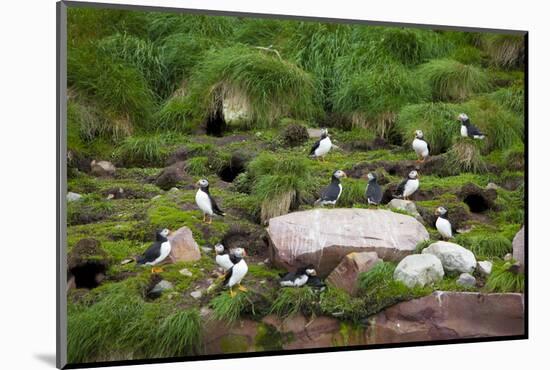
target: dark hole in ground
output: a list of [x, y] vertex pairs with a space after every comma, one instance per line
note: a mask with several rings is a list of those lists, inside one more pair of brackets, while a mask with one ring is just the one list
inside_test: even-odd
[[227, 127], [224, 117], [223, 112], [223, 104], [221, 100], [218, 100], [216, 104], [216, 110], [209, 115], [206, 120], [206, 131], [207, 135], [214, 136], [221, 136]]
[[489, 207], [489, 205], [486, 199], [482, 196], [478, 194], [469, 194], [463, 200], [465, 204], [467, 204], [471, 212], [476, 213], [480, 213], [486, 211]]
[[97, 287], [105, 277], [105, 268], [104, 264], [98, 263], [89, 262], [75, 267], [70, 270], [70, 274], [74, 277], [75, 286], [78, 288], [92, 289]]
[[227, 165], [222, 168], [219, 173], [219, 176], [223, 181], [228, 182], [233, 182], [233, 180], [241, 173], [245, 171], [244, 167], [240, 166], [235, 166]]

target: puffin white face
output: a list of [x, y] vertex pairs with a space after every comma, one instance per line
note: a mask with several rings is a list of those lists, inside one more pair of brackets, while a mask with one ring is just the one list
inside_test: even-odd
[[165, 228], [164, 229], [160, 231], [160, 235], [166, 238], [169, 235], [170, 231], [169, 229]]
[[316, 276], [316, 270], [312, 268], [310, 269], [306, 269], [306, 271], [305, 271], [308, 276]]
[[458, 119], [462, 122], [466, 122], [464, 121], [468, 120], [469, 117], [464, 113], [460, 113], [458, 117]]
[[224, 252], [225, 248], [223, 245], [218, 243], [219, 244], [216, 244], [214, 248], [216, 253], [216, 254], [220, 254]]
[[347, 177], [347, 176], [342, 170], [338, 170], [334, 172], [333, 176], [334, 176], [339, 179], [344, 178], [342, 177]]
[[328, 136], [328, 129], [324, 128], [321, 130], [321, 134], [327, 136]]
[[423, 138], [423, 134], [422, 130], [416, 130], [415, 133], [415, 137], [419, 139], [422, 139]]
[[376, 178], [375, 174], [371, 173], [367, 173], [369, 174], [367, 176], [369, 181], [371, 181], [375, 179], [376, 179]]
[[198, 181], [197, 184], [200, 188], [205, 188], [209, 186], [209, 184], [208, 180], [204, 179], [202, 179]]
[[238, 257], [242, 258], [247, 255], [244, 249], [239, 247], [234, 249], [233, 254]]
[[441, 216], [441, 215], [445, 215], [447, 212], [447, 211], [444, 207], [440, 206], [436, 209], [436, 215]]
[[414, 170], [410, 172], [408, 176], [411, 179], [416, 179], [418, 176], [418, 174], [416, 170]]

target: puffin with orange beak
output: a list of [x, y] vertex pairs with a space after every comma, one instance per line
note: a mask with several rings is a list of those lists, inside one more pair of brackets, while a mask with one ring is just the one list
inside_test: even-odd
[[[216, 203], [215, 199], [210, 195], [209, 190], [209, 182], [205, 179], [200, 179], [197, 183], [198, 188], [195, 199], [196, 203], [199, 208], [203, 213], [203, 222], [212, 223], [212, 218], [214, 215], [225, 216], [225, 213], [220, 209]], [[207, 216], [210, 218], [207, 220]]]
[[342, 188], [341, 179], [348, 176], [341, 170], [336, 170], [332, 175], [331, 179], [331, 183], [321, 191], [320, 197], [315, 203], [315, 205], [331, 205], [335, 206], [335, 205], [339, 198], [342, 193]]
[[236, 285], [239, 290], [245, 292], [248, 290], [240, 284], [248, 271], [248, 267], [244, 259], [246, 253], [243, 248], [235, 248], [231, 256], [231, 262], [233, 262], [233, 266], [226, 272], [224, 280], [223, 285], [229, 287], [231, 298], [235, 297], [236, 293], [231, 289]]
[[448, 218], [448, 210], [441, 206], [436, 209], [435, 214], [438, 217], [435, 224], [436, 227], [441, 236], [445, 239], [450, 239], [453, 235], [452, 230], [452, 226]]
[[399, 184], [395, 194], [397, 197], [401, 197], [405, 200], [418, 190], [419, 186], [419, 181], [418, 174], [416, 170], [411, 170], [406, 178]]

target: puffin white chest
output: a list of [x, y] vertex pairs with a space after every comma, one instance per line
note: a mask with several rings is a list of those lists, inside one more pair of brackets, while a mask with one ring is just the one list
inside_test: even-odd
[[211, 216], [213, 215], [212, 204], [208, 195], [208, 194], [201, 189], [199, 189], [196, 194], [195, 200], [197, 205], [201, 210], [204, 213]]
[[464, 137], [468, 137], [468, 130], [466, 126], [465, 125], [461, 125], [461, 136]]
[[229, 270], [233, 265], [233, 263], [231, 262], [229, 254], [225, 254], [221, 255], [217, 255], [216, 258], [216, 263], [225, 270]]
[[426, 141], [415, 138], [413, 141], [412, 146], [418, 156], [427, 157], [429, 153], [428, 149], [428, 145]]
[[444, 218], [440, 217], [436, 220], [436, 227], [439, 232], [443, 237], [447, 238], [451, 238], [452, 236], [452, 227], [450, 221]]
[[247, 273], [248, 269], [246, 262], [242, 258], [237, 264], [233, 265], [230, 278], [227, 284], [228, 287], [232, 287], [237, 284], [239, 284]]
[[321, 140], [319, 144], [319, 146], [315, 151], [315, 156], [317, 156], [317, 157], [326, 155], [330, 150], [332, 145], [330, 138], [327, 135], [327, 137]]
[[406, 183], [404, 188], [403, 195], [405, 197], [407, 197], [411, 195], [418, 189], [419, 185], [419, 180], [417, 179], [409, 179]]

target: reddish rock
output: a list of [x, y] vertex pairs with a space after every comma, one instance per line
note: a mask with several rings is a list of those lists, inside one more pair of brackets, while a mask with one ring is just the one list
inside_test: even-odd
[[97, 176], [102, 177], [106, 177], [111, 176], [115, 174], [116, 170], [115, 166], [110, 162], [108, 161], [99, 161], [93, 160], [91, 163], [91, 174]]
[[171, 252], [169, 256], [170, 261], [174, 263], [181, 261], [195, 261], [200, 259], [201, 255], [200, 250], [198, 245], [193, 238], [192, 232], [189, 228], [184, 226], [169, 235], [168, 238], [171, 244]]
[[268, 230], [271, 258], [277, 266], [288, 269], [313, 263], [321, 276], [327, 276], [340, 262], [348, 253], [372, 251], [377, 252], [378, 256], [385, 260], [398, 261], [407, 255], [413, 253], [418, 243], [428, 239], [429, 235], [424, 226], [412, 217], [386, 210], [354, 209], [317, 209], [299, 212], [295, 212], [270, 219]]
[[185, 167], [186, 166], [185, 162], [179, 161], [181, 162], [176, 162], [169, 166], [165, 168], [159, 173], [154, 182], [160, 188], [164, 190], [168, 190], [176, 186], [180, 182], [184, 180], [186, 176]]
[[524, 267], [525, 239], [524, 228], [523, 226], [515, 236], [513, 240], [513, 257], [519, 264], [519, 272], [524, 273]]
[[327, 281], [334, 286], [346, 290], [350, 295], [355, 295], [357, 291], [357, 280], [360, 273], [368, 271], [377, 263], [382, 261], [375, 252], [352, 252], [344, 257], [344, 258], [340, 263], [330, 274], [327, 279]]
[[494, 294], [484, 294], [473, 292], [442, 292], [438, 291], [429, 296], [397, 304], [376, 315], [370, 319], [368, 332], [369, 344], [396, 343], [464, 338], [471, 338], [518, 335], [524, 334], [524, 314], [523, 295], [518, 293]]

